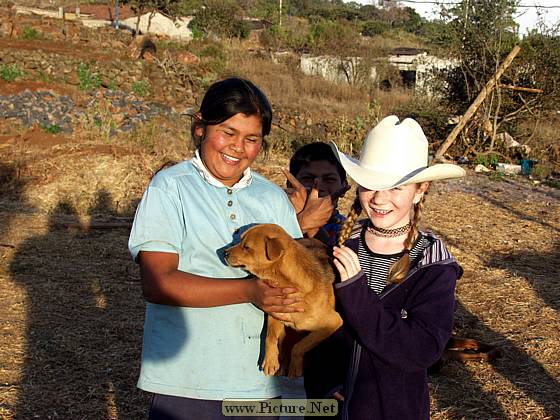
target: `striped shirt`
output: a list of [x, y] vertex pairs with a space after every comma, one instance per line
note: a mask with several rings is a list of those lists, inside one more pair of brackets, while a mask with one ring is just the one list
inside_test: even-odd
[[[403, 251], [393, 254], [378, 254], [369, 249], [365, 241], [365, 233], [368, 229], [363, 229], [360, 236], [358, 255], [360, 265], [366, 274], [368, 286], [378, 294], [380, 294], [387, 284], [387, 280], [390, 268], [404, 253]], [[422, 257], [424, 250], [430, 246], [430, 240], [420, 231], [418, 237], [410, 252], [411, 267]]]

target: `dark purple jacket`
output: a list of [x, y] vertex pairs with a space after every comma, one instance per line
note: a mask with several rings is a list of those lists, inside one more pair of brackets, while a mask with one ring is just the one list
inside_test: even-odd
[[[345, 400], [342, 410], [342, 418], [351, 420], [378, 419], [420, 420], [429, 418], [429, 398], [427, 376], [427, 368], [439, 359], [452, 332], [455, 297], [454, 293], [456, 281], [463, 271], [440, 240], [430, 234], [425, 234], [431, 243], [400, 284], [387, 286], [379, 296], [368, 287], [366, 276], [363, 271], [347, 281], [334, 285], [338, 308], [344, 320], [344, 326], [326, 342], [311, 352], [306, 358], [306, 373], [305, 381], [309, 399], [323, 397], [339, 388], [342, 381]], [[356, 252], [361, 235], [358, 230], [345, 244]]]

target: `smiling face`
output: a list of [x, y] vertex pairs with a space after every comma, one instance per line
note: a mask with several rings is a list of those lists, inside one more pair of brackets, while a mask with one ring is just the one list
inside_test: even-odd
[[230, 188], [241, 179], [245, 170], [252, 164], [261, 149], [263, 140], [261, 119], [256, 115], [248, 116], [238, 113], [218, 125], [198, 126], [195, 131], [196, 135], [203, 138], [200, 148], [201, 159], [208, 170], [214, 177]]
[[430, 184], [426, 182], [421, 184], [411, 184], [383, 191], [375, 191], [366, 189], [362, 187], [359, 188], [359, 198], [363, 209], [374, 226], [386, 229], [395, 229], [406, 225], [411, 219], [411, 212], [414, 204], [419, 203]]

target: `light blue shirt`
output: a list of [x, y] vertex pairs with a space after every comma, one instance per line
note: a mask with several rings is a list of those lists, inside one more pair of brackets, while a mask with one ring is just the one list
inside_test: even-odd
[[[277, 223], [294, 237], [302, 237], [295, 212], [283, 190], [258, 174], [246, 172], [242, 181], [231, 188], [222, 185], [217, 181], [208, 182], [208, 173], [190, 160], [161, 171], [153, 178], [138, 207], [129, 241], [129, 249], [135, 260], [140, 251], [172, 252], [179, 255], [179, 270], [214, 278], [245, 278], [248, 273], [240, 269], [230, 267], [221, 261], [217, 251], [230, 244], [236, 229], [254, 223]], [[258, 367], [265, 347], [260, 345], [266, 334], [264, 313], [252, 304], [239, 304], [205, 308], [179, 307], [147, 303], [141, 369], [138, 387], [149, 392], [200, 399], [221, 400], [225, 398], [271, 398], [281, 394], [281, 386], [276, 377], [266, 377]]]

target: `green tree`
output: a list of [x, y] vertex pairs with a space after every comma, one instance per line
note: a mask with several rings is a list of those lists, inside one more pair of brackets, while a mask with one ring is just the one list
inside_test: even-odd
[[[516, 9], [516, 0], [463, 0], [456, 5], [442, 8], [442, 16], [449, 32], [451, 50], [459, 62], [459, 66], [447, 73], [447, 98], [458, 113], [463, 113], [493, 76], [500, 64], [515, 45], [519, 43], [517, 28], [512, 16]], [[501, 88], [501, 83], [497, 86], [485, 100], [473, 122], [475, 123], [473, 132], [469, 133], [471, 150], [494, 149], [497, 131], [507, 128], [500, 125], [508, 122], [504, 117], [516, 111], [518, 107], [511, 92]], [[503, 84], [511, 83], [512, 72], [510, 67], [501, 79]]]
[[247, 37], [250, 31], [249, 27], [243, 22], [243, 11], [235, 1], [231, 0], [221, 1], [223, 0], [208, 0], [203, 7], [199, 8], [196, 13], [191, 25], [194, 29], [199, 30], [206, 34], [213, 34], [224, 37], [237, 37], [242, 38]]
[[515, 44], [519, 42], [517, 34], [517, 26], [512, 17], [515, 10], [516, 0], [462, 0], [458, 5], [447, 8], [443, 8], [442, 12], [451, 38], [450, 47], [460, 62], [460, 72], [464, 89], [457, 90], [457, 86], [452, 87], [459, 102], [467, 102], [466, 106], [468, 106], [495, 72], [499, 64], [511, 50]]

